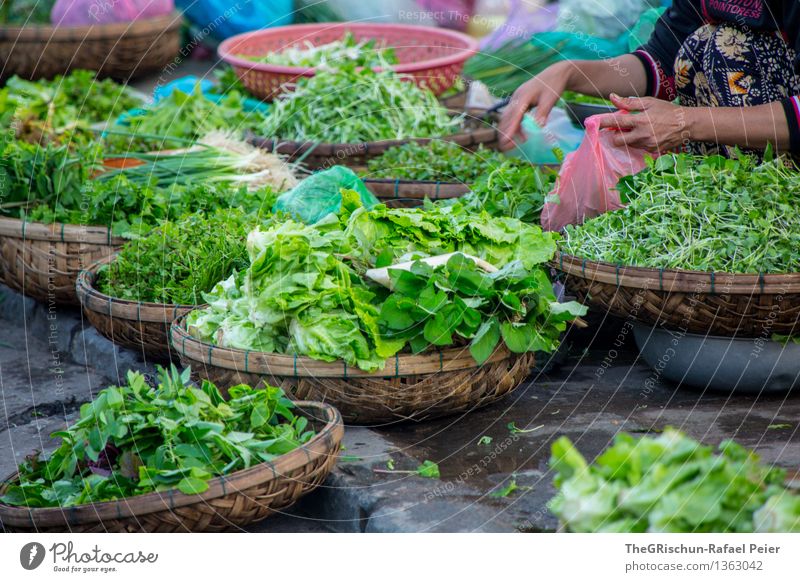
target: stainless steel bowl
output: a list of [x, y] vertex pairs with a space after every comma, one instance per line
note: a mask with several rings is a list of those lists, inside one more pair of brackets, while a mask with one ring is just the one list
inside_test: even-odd
[[787, 392], [800, 386], [800, 345], [790, 342], [785, 345], [767, 338], [735, 338], [689, 334], [636, 323], [634, 327], [634, 337], [643, 359], [651, 366], [656, 374], [677, 384], [730, 393], [764, 393]]

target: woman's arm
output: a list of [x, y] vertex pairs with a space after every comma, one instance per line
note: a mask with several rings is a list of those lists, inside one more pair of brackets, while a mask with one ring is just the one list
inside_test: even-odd
[[544, 125], [551, 110], [565, 91], [573, 91], [606, 98], [612, 92], [627, 94], [644, 95], [647, 85], [647, 74], [641, 61], [633, 55], [628, 54], [614, 59], [591, 61], [563, 61], [552, 65], [519, 87], [514, 93], [502, 116], [499, 128], [501, 149], [511, 149], [514, 145], [513, 138], [521, 133], [520, 125], [524, 114], [530, 107], [536, 107], [535, 119], [539, 125]]
[[611, 100], [618, 108], [631, 114], [613, 114], [605, 117], [600, 128], [616, 128], [622, 130], [613, 140], [615, 145], [639, 148], [652, 152], [664, 152], [676, 149], [691, 141], [716, 143], [764, 150], [769, 143], [779, 151], [787, 151], [791, 148], [790, 130], [783, 103], [779, 102], [749, 107], [681, 107], [662, 100], [651, 98], [622, 98], [612, 94]]

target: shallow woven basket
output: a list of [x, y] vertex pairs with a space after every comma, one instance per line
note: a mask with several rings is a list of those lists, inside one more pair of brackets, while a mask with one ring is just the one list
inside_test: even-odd
[[112, 236], [110, 230], [104, 227], [26, 222], [19, 219], [0, 218], [0, 264], [3, 280], [9, 287], [41, 302], [69, 305], [79, 305], [75, 285], [79, 272], [89, 265], [114, 253], [126, 241]]
[[615, 315], [655, 325], [661, 325], [684, 332], [728, 336], [769, 338], [774, 334], [789, 335], [796, 332], [800, 316], [800, 274], [733, 274], [620, 266], [602, 262], [594, 262], [559, 253], [554, 260], [554, 267], [567, 275], [564, 281], [568, 290], [580, 299], [602, 308]]
[[425, 199], [438, 200], [457, 198], [469, 192], [470, 185], [454, 182], [422, 181], [395, 179], [365, 179], [364, 183], [368, 190], [373, 194], [383, 203], [390, 207], [412, 207], [421, 205]]
[[366, 166], [368, 160], [381, 155], [389, 148], [411, 142], [426, 143], [435, 140], [451, 141], [468, 150], [474, 150], [480, 145], [494, 150], [498, 144], [498, 131], [493, 124], [497, 119], [497, 114], [488, 114], [484, 109], [472, 109], [467, 111], [453, 112], [458, 114], [466, 113], [462, 131], [449, 135], [433, 138], [417, 138], [345, 144], [320, 143], [287, 141], [250, 135], [247, 140], [259, 147], [288, 157], [292, 161], [302, 159], [302, 163], [310, 169], [325, 169], [335, 165], [354, 167]]
[[112, 77], [123, 80], [144, 75], [161, 69], [171, 62], [180, 49], [180, 33], [181, 17], [178, 12], [155, 18], [138, 20], [130, 23], [101, 24], [86, 26], [67, 26], [31, 25], [22, 27], [12, 26], [0, 26], [0, 79], [5, 79], [15, 74], [28, 79], [50, 78], [77, 69], [86, 69], [97, 71], [100, 77]]
[[[303, 446], [266, 463], [210, 480], [208, 490], [202, 494], [188, 495], [175, 490], [151, 493], [119, 500], [64, 508], [27, 508], [0, 504], [0, 528], [13, 532], [71, 532], [75, 533], [126, 532], [168, 533], [173, 532], [216, 532], [247, 525], [261, 520], [276, 512], [286, 509], [322, 483], [335, 465], [344, 431], [342, 419], [336, 408], [318, 402], [296, 402], [299, 412], [309, 419], [309, 426], [318, 432], [316, 436]], [[16, 480], [16, 473], [4, 480], [0, 488], [0, 497], [8, 483]]]
[[171, 359], [169, 335], [169, 329], [173, 320], [195, 307], [190, 305], [164, 304], [132, 301], [111, 297], [100, 292], [93, 286], [99, 269], [111, 261], [115, 257], [108, 257], [99, 261], [80, 273], [76, 285], [77, 295], [86, 317], [94, 328], [102, 335], [117, 345], [140, 352], [147, 360], [162, 362], [167, 362]]
[[238, 55], [263, 56], [272, 52], [307, 43], [317, 46], [342, 39], [348, 31], [358, 40], [376, 40], [383, 45], [394, 48], [399, 63], [390, 68], [418, 85], [440, 95], [453, 85], [461, 73], [464, 63], [478, 48], [477, 41], [464, 33], [425, 26], [388, 23], [347, 22], [343, 23], [317, 23], [276, 27], [244, 33], [223, 41], [218, 48], [219, 57], [232, 66], [248, 90], [257, 97], [270, 100], [284, 92], [292, 91], [298, 78], [315, 76], [315, 68], [282, 66], [252, 61]]
[[498, 349], [483, 366], [476, 363], [466, 348], [456, 348], [416, 355], [399, 355], [387, 361], [384, 371], [368, 373], [339, 361], [328, 363], [306, 357], [217, 347], [193, 338], [186, 330], [184, 316], [173, 321], [171, 336], [174, 350], [179, 354], [183, 365], [190, 366], [199, 376], [206, 377], [223, 389], [242, 383], [258, 386], [264, 383], [281, 387], [292, 399], [311, 399], [329, 403], [338, 409], [348, 424], [370, 424], [434, 418], [475, 409], [493, 402], [517, 388], [527, 377], [535, 363], [533, 354], [513, 354], [504, 348]]

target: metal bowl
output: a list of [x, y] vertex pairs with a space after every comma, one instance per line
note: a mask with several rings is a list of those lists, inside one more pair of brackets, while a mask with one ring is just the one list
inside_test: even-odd
[[617, 111], [616, 107], [608, 105], [586, 103], [566, 102], [564, 106], [571, 121], [583, 128], [586, 119], [594, 115], [606, 113], [613, 113]]
[[654, 370], [661, 377], [681, 385], [729, 393], [768, 393], [787, 392], [800, 386], [800, 346], [790, 341], [785, 345], [766, 338], [735, 338], [690, 334], [636, 323], [634, 327], [634, 338], [643, 358]]

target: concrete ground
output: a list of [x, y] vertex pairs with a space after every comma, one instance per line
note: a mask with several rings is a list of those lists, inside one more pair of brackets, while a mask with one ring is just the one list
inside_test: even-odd
[[[568, 355], [562, 364], [545, 373], [533, 374], [522, 387], [496, 404], [474, 412], [433, 421], [381, 427], [347, 427], [342, 456], [329, 481], [290, 510], [247, 528], [259, 532], [553, 531], [557, 522], [545, 505], [554, 493], [547, 467], [550, 445], [558, 436], [568, 435], [586, 456], [593, 457], [606, 447], [618, 430], [643, 434], [674, 426], [709, 444], [731, 438], [758, 451], [766, 460], [794, 469], [800, 468], [800, 437], [797, 432], [800, 399], [784, 396], [738, 396], [692, 391], [664, 382], [653, 382], [653, 372], [640, 361], [633, 346], [623, 345], [610, 355], [610, 347], [620, 324], [612, 321], [596, 331], [587, 330], [567, 335]], [[133, 353], [114, 347], [83, 322], [77, 310], [60, 308], [54, 317], [44, 307], [0, 287], [0, 471], [5, 477], [31, 450], [49, 450], [57, 444], [47, 435], [75, 419], [79, 406], [108, 384], [117, 382], [128, 368], [153, 370]], [[407, 474], [428, 459], [440, 466], [441, 479], [427, 479]], [[514, 480], [519, 489], [505, 498], [491, 495]], [[386, 473], [390, 459], [396, 473]], [[491, 437], [491, 443], [481, 444], [481, 437]], [[508, 429], [511, 422], [523, 432]]]

